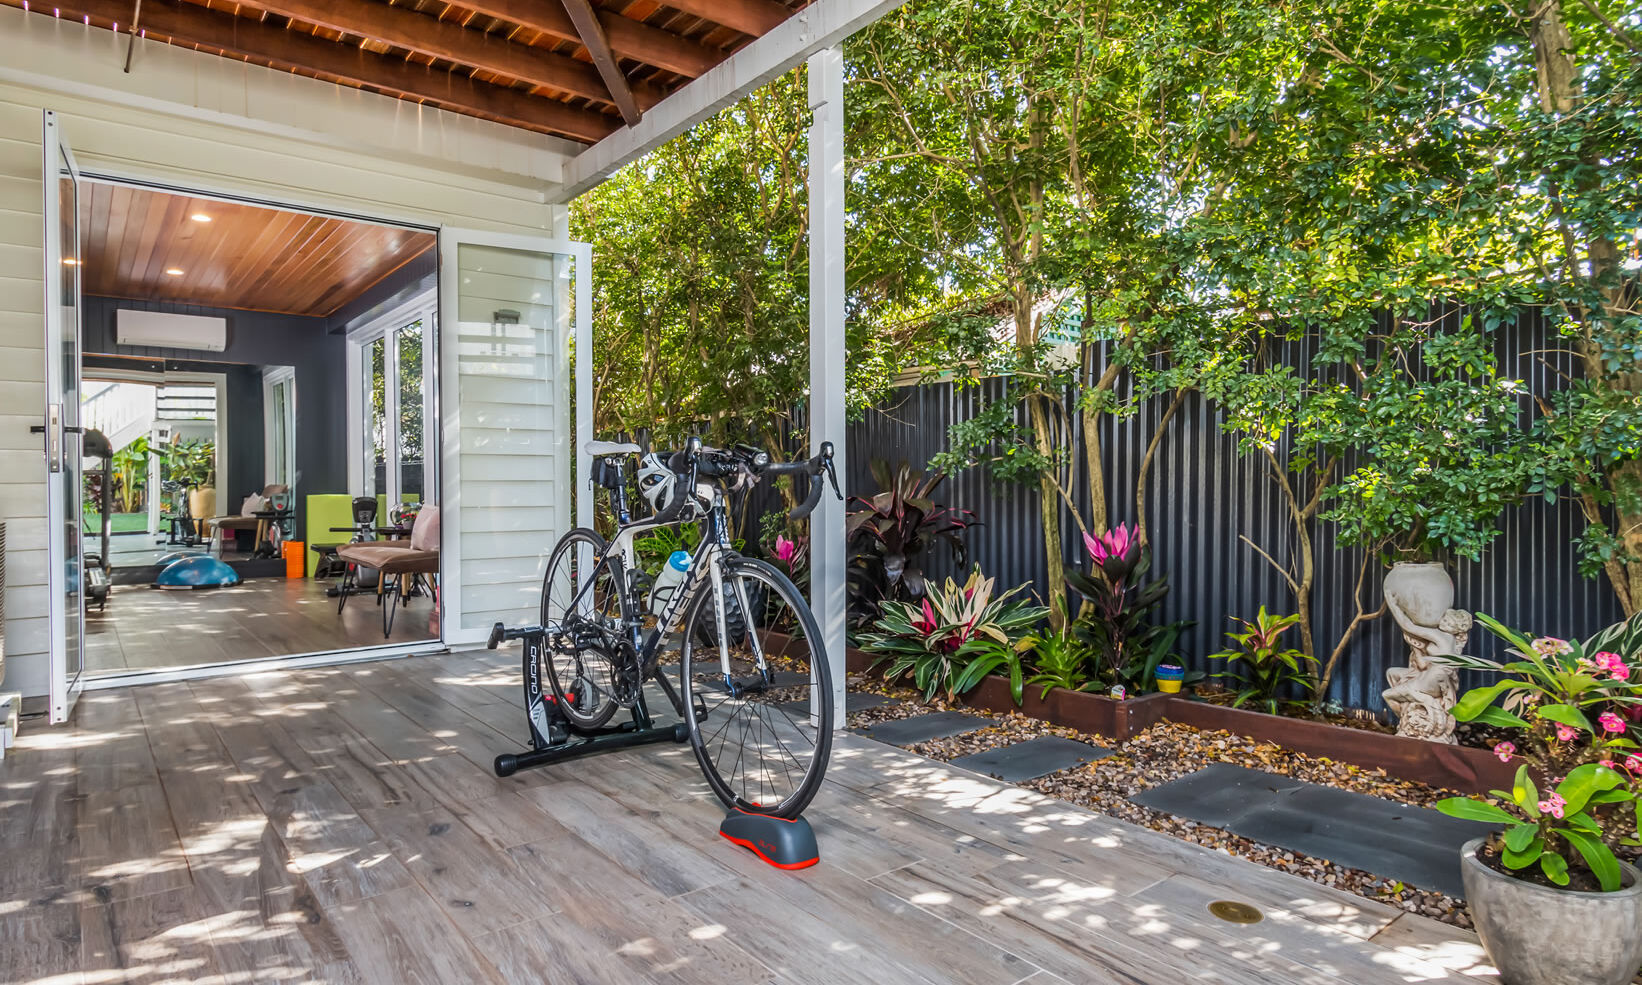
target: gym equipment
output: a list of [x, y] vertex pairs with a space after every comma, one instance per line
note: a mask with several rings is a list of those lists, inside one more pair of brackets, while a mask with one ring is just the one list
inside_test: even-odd
[[239, 584], [240, 578], [231, 566], [216, 558], [206, 555], [192, 555], [179, 558], [165, 567], [152, 583], [154, 588], [169, 589], [194, 589], [224, 587]]
[[778, 868], [792, 870], [810, 867], [819, 862], [819, 851], [813, 828], [802, 816], [790, 819], [749, 812], [737, 808], [731, 811], [720, 827], [720, 836], [751, 851], [763, 861]]
[[[588, 728], [575, 725], [564, 715], [557, 698], [544, 684], [542, 670], [547, 632], [540, 625], [509, 630], [498, 622], [491, 631], [487, 647], [494, 650], [503, 641], [523, 640], [523, 682], [531, 749], [523, 753], [498, 755], [493, 763], [496, 776], [507, 777], [520, 770], [564, 762], [615, 749], [663, 742], [684, 743], [690, 738], [683, 722], [667, 726], [655, 727], [641, 689], [631, 709], [632, 720], [619, 725]], [[678, 700], [669, 683], [658, 672], [655, 677], [674, 702]]]
[[100, 611], [105, 610], [112, 583], [109, 558], [112, 505], [112, 460], [113, 450], [109, 441], [100, 430], [88, 428], [82, 433], [82, 456], [102, 459], [102, 469], [85, 474], [97, 477], [99, 489], [100, 552], [83, 552], [84, 587], [87, 603], [96, 602]]
[[156, 566], [162, 569], [177, 560], [188, 557], [192, 557], [205, 556], [205, 552], [196, 550], [183, 550], [169, 553], [163, 556], [155, 562]]

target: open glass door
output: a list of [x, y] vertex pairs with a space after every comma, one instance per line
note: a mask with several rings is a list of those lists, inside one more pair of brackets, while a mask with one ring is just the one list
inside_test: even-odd
[[83, 526], [81, 500], [83, 475], [80, 376], [80, 257], [78, 227], [78, 170], [54, 112], [44, 111], [45, 353], [45, 417], [43, 428], [47, 475], [47, 580], [49, 607], [50, 722], [66, 722], [80, 690], [84, 655]]
[[545, 561], [556, 541], [572, 524], [572, 460], [571, 405], [575, 387], [571, 365], [572, 339], [586, 333], [590, 308], [591, 248], [583, 243], [443, 228], [440, 233], [440, 383], [437, 413], [442, 421], [442, 504], [441, 626], [446, 644], [478, 642], [497, 621], [513, 624], [536, 622]]

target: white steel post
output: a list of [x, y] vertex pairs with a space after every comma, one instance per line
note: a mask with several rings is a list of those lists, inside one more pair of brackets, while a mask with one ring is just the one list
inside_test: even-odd
[[[818, 51], [808, 58], [808, 90], [812, 121], [809, 132], [810, 360], [809, 423], [812, 454], [818, 453], [823, 440], [834, 443], [836, 468], [842, 477], [845, 471], [845, 210], [843, 69], [841, 49], [836, 46]], [[844, 504], [834, 498], [829, 487], [811, 518], [811, 602], [832, 671], [836, 729], [845, 727], [846, 565]]]

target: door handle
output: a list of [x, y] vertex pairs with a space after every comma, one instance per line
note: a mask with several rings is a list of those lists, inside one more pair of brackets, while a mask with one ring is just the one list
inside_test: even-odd
[[61, 473], [63, 466], [62, 443], [63, 428], [62, 417], [63, 407], [61, 403], [48, 403], [46, 409], [46, 420], [41, 429], [44, 433], [44, 449], [49, 473]]

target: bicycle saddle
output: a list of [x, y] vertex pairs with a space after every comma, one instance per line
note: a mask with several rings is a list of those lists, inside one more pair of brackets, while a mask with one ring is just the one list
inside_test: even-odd
[[597, 458], [617, 455], [636, 454], [642, 451], [640, 446], [634, 443], [621, 443], [595, 440], [587, 443], [584, 449], [589, 456]]

